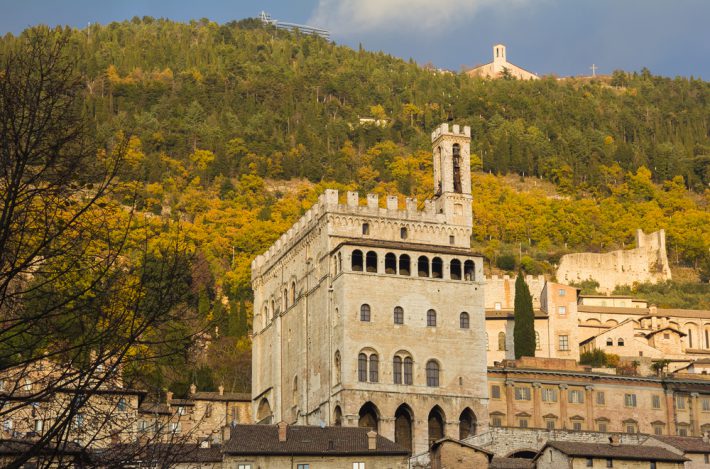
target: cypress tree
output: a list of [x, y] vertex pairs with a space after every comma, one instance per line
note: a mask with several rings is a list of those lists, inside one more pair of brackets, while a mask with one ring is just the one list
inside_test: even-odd
[[515, 358], [517, 359], [523, 356], [535, 356], [536, 343], [534, 325], [534, 315], [532, 303], [532, 298], [527, 284], [526, 284], [522, 271], [518, 275], [515, 285], [514, 316], [514, 344]]

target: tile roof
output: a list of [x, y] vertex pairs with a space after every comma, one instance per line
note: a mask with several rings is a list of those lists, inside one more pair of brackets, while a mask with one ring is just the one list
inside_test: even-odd
[[277, 425], [269, 425], [249, 424], [231, 426], [231, 438], [224, 445], [224, 454], [243, 455], [274, 455], [278, 454], [301, 455], [410, 455], [408, 450], [377, 434], [377, 449], [368, 451], [368, 428], [348, 427], [287, 426], [286, 442], [279, 442]]
[[638, 445], [613, 445], [606, 443], [586, 443], [576, 442], [548, 441], [545, 447], [551, 447], [569, 456], [578, 457], [609, 458], [627, 460], [654, 461], [683, 462], [688, 459], [660, 447], [645, 446], [640, 450]]
[[190, 399], [196, 400], [215, 401], [230, 401], [247, 402], [251, 402], [251, 395], [248, 393], [224, 392], [222, 395], [218, 392], [197, 392], [189, 395]]
[[687, 453], [710, 453], [710, 442], [705, 441], [702, 437], [665, 436], [653, 436], [653, 438], [667, 444], [675, 447]]
[[203, 448], [197, 443], [179, 443], [156, 443], [150, 444], [132, 443], [116, 445], [104, 450], [95, 451], [94, 460], [110, 467], [119, 467], [128, 462], [154, 463], [158, 462], [168, 465], [179, 463], [198, 463], [221, 462], [223, 457], [221, 444]]

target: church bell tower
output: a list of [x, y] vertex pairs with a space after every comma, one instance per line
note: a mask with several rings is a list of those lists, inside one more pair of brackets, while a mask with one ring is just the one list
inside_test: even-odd
[[437, 213], [445, 214], [446, 224], [472, 226], [470, 158], [470, 127], [466, 126], [461, 129], [459, 125], [451, 125], [445, 123], [436, 128], [431, 135], [432, 140], [435, 193], [434, 203]]

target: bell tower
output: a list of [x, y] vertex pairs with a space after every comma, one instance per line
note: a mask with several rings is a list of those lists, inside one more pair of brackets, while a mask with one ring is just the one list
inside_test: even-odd
[[459, 125], [453, 125], [450, 130], [449, 125], [445, 123], [436, 128], [431, 135], [432, 140], [435, 195], [434, 202], [437, 213], [445, 214], [446, 224], [472, 226], [471, 200], [470, 149], [470, 127], [466, 126], [461, 129]]

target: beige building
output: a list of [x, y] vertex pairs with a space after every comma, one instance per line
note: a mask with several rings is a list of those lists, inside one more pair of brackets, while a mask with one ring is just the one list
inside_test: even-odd
[[490, 426], [497, 427], [539, 428], [548, 430], [563, 429], [581, 431], [636, 433], [663, 435], [698, 436], [710, 430], [710, 381], [699, 375], [671, 375], [663, 378], [655, 377], [625, 376], [592, 372], [570, 360], [524, 358], [514, 362], [506, 362], [502, 366], [488, 368], [490, 400], [489, 404]]
[[252, 264], [252, 282], [255, 300], [252, 395], [256, 422], [282, 421], [310, 425], [366, 426], [416, 452], [426, 451], [430, 443], [448, 435], [467, 435], [487, 426], [487, 400], [482, 258], [470, 252], [471, 227], [470, 128], [443, 124], [432, 133], [435, 199], [425, 201], [421, 211], [416, 200], [407, 199], [402, 210], [396, 197], [388, 197], [383, 207], [375, 194], [369, 194], [363, 205], [354, 191], [346, 193], [343, 202], [337, 191], [327, 190], [318, 201], [290, 230]]
[[[577, 301], [579, 290], [574, 287], [545, 281], [544, 277], [527, 276], [526, 280], [532, 296], [535, 319], [534, 324], [536, 339], [536, 348], [535, 355], [539, 357], [579, 359], [579, 320], [577, 312]], [[513, 341], [515, 278], [495, 276], [487, 279], [485, 288], [487, 351], [487, 362], [490, 367], [498, 362], [515, 358]]]
[[587, 280], [593, 280], [599, 283], [598, 291], [607, 293], [612, 292], [617, 286], [648, 282], [655, 283], [671, 279], [671, 272], [667, 257], [664, 229], [647, 235], [639, 228], [636, 233], [636, 248], [628, 250], [621, 250], [605, 253], [575, 253], [562, 256], [556, 275], [558, 281], [566, 283], [577, 283]]
[[477, 66], [467, 71], [466, 74], [473, 77], [489, 78], [494, 79], [501, 78], [507, 75], [515, 79], [528, 80], [540, 79], [537, 75], [513, 64], [507, 61], [506, 54], [506, 47], [502, 44], [497, 44], [493, 46], [493, 61], [486, 64]]

